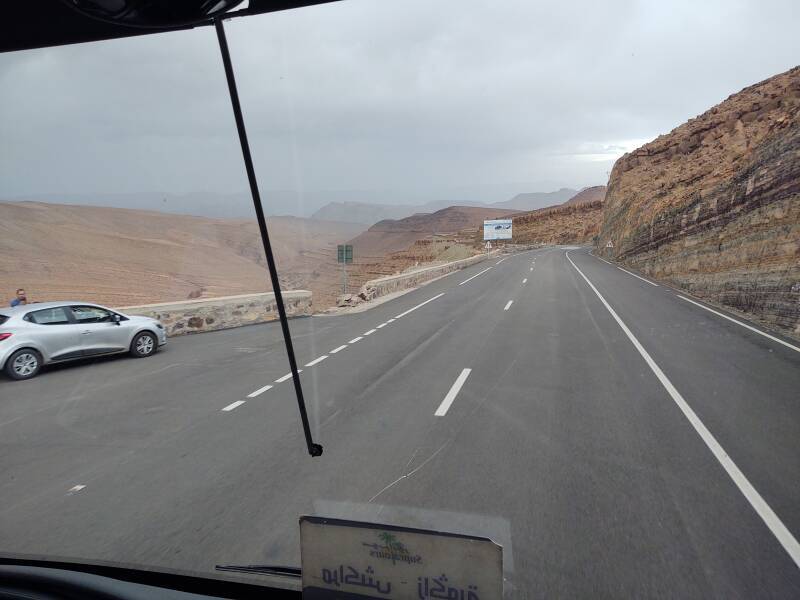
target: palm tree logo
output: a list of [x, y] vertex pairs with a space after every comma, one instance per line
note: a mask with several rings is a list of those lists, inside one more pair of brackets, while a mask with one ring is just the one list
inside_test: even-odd
[[396, 537], [392, 534], [387, 532], [382, 532], [378, 537], [383, 541], [387, 548], [390, 553], [393, 551], [395, 545], [398, 544]]
[[394, 563], [398, 555], [407, 556], [409, 552], [405, 545], [399, 541], [397, 539], [393, 534], [386, 532], [382, 532], [378, 537], [383, 541], [393, 563]]

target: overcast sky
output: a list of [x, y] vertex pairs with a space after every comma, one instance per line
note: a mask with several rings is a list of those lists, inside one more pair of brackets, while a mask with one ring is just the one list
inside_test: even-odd
[[[745, 86], [795, 66], [800, 56], [797, 0], [652, 1], [345, 0], [339, 3], [235, 20], [226, 25], [260, 184], [266, 189], [392, 191], [413, 201], [437, 197], [441, 190], [485, 191], [485, 201], [507, 199], [507, 189], [521, 192], [603, 184], [615, 158], [698, 114]], [[202, 28], [190, 31], [0, 55], [0, 197], [47, 193], [84, 194], [115, 192], [238, 192], [247, 187], [214, 30]]]

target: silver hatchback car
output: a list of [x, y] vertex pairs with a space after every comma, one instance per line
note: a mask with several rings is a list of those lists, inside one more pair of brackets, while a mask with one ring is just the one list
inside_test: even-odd
[[0, 369], [13, 379], [28, 379], [37, 375], [43, 365], [99, 355], [129, 352], [135, 357], [142, 358], [153, 355], [158, 348], [166, 343], [166, 333], [161, 323], [154, 319], [141, 316], [132, 316], [95, 304], [76, 302], [44, 302], [9, 308], [0, 308]]

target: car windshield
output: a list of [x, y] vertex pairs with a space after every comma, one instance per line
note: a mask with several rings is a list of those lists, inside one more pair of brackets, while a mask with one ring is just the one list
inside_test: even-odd
[[[220, 572], [217, 565], [301, 565], [300, 516], [311, 515], [486, 537], [501, 545], [505, 597], [800, 597], [800, 42], [796, 2], [535, 2], [347, 0], [227, 20], [224, 25], [243, 120], [237, 124], [218, 34], [214, 26], [0, 54], [0, 301], [0, 539], [0, 554], [114, 564], [274, 584], [266, 574]], [[258, 212], [262, 206], [286, 316], [282, 322]]]

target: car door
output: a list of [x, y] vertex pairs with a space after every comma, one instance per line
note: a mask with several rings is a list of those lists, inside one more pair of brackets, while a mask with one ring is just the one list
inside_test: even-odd
[[80, 357], [83, 352], [81, 337], [72, 322], [67, 307], [56, 307], [32, 311], [26, 314], [23, 320], [30, 324], [27, 333], [33, 341], [44, 351], [47, 360], [63, 360]]
[[70, 309], [81, 338], [84, 355], [100, 354], [127, 350], [129, 341], [129, 328], [115, 322], [111, 311], [100, 307], [88, 305], [72, 305]]

